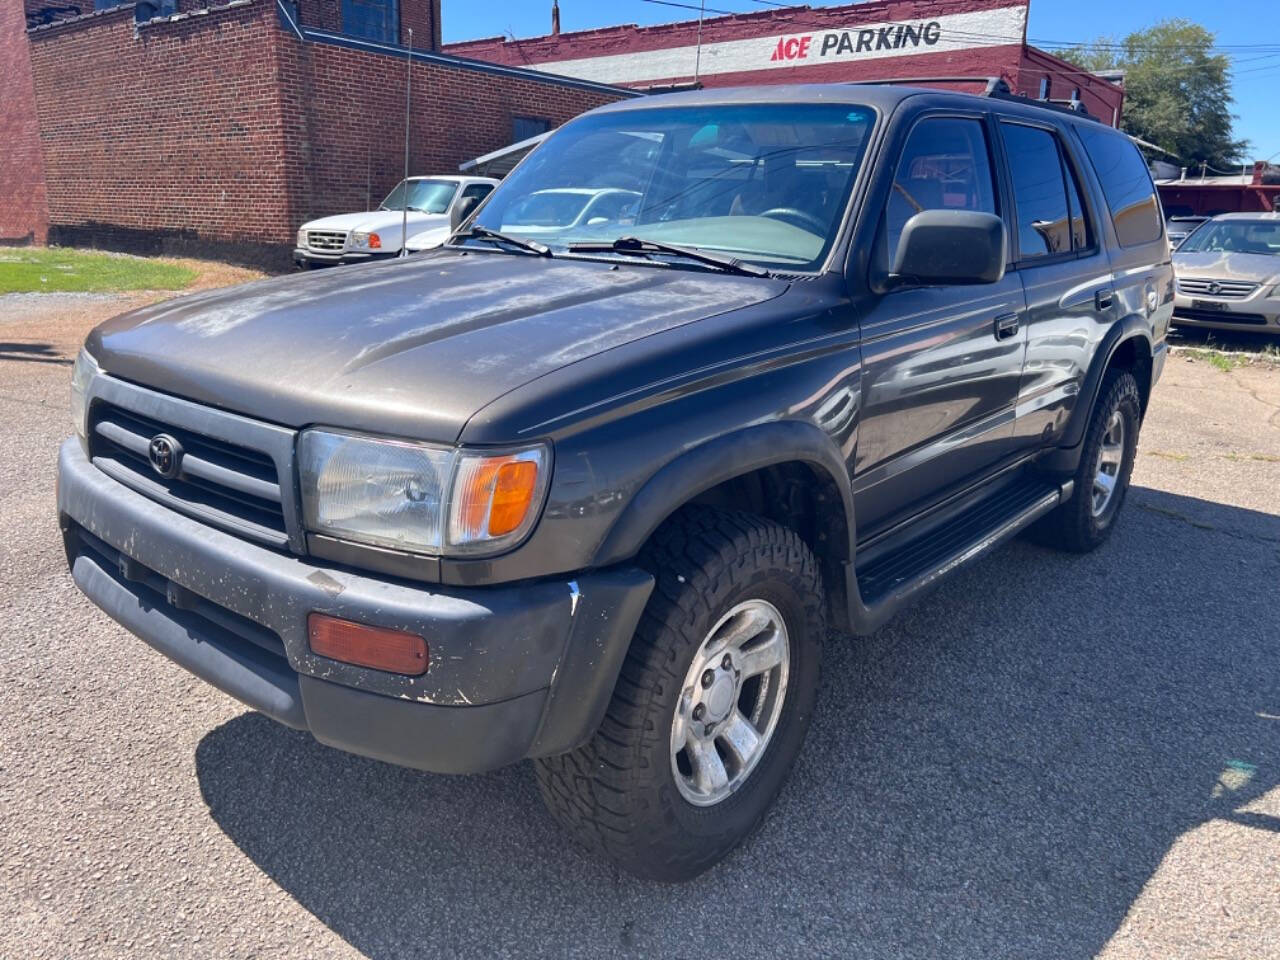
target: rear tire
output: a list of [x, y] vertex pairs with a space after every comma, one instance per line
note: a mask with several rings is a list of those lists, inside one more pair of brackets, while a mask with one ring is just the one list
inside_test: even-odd
[[1128, 370], [1114, 369], [1107, 373], [1087, 429], [1079, 465], [1075, 474], [1072, 497], [1032, 527], [1033, 538], [1044, 545], [1081, 553], [1093, 551], [1109, 538], [1127, 493], [1135, 456], [1141, 420], [1141, 401], [1136, 379]]
[[[639, 562], [656, 576], [656, 585], [631, 645], [602, 725], [585, 746], [564, 755], [535, 762], [541, 794], [553, 818], [587, 847], [640, 877], [670, 882], [691, 879], [721, 860], [757, 826], [783, 785], [806, 734], [816, 695], [821, 642], [826, 630], [824, 594], [816, 558], [794, 531], [749, 514], [690, 506], [662, 526], [642, 553]], [[755, 718], [750, 731], [740, 723]]]

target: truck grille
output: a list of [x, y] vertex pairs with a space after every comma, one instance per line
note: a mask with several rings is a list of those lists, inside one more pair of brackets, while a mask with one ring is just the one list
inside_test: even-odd
[[1257, 283], [1246, 281], [1193, 278], [1180, 278], [1177, 283], [1179, 293], [1190, 296], [1202, 297], [1206, 296], [1224, 299], [1243, 299], [1252, 294], [1258, 287]]
[[340, 252], [345, 248], [348, 233], [344, 231], [309, 230], [306, 234], [308, 249], [324, 252]]
[[[288, 536], [276, 463], [269, 455], [155, 420], [106, 402], [95, 403], [90, 426], [90, 456], [93, 463], [116, 480], [180, 513], [276, 547], [287, 547]], [[180, 473], [168, 479], [153, 468], [149, 455], [151, 440], [161, 433], [170, 436], [181, 444]]]

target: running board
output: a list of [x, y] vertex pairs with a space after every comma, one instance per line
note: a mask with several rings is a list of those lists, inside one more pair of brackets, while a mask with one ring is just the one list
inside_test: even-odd
[[878, 628], [912, 598], [931, 587], [948, 574], [1006, 541], [1070, 497], [1073, 483], [1057, 484], [1029, 474], [978, 503], [946, 524], [903, 544], [889, 553], [877, 556], [856, 571], [850, 592], [856, 606], [851, 612], [855, 632], [866, 633]]

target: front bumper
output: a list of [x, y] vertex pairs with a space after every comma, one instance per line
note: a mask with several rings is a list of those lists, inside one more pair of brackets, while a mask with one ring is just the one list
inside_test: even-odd
[[[574, 578], [470, 589], [438, 588], [373, 577], [252, 544], [175, 513], [120, 484], [92, 465], [75, 439], [63, 444], [59, 456], [58, 512], [73, 578], [87, 596], [125, 627], [178, 664], [250, 706], [331, 746], [407, 766], [438, 772], [463, 773], [493, 769], [521, 759], [564, 752], [588, 739], [602, 718], [636, 624], [653, 585], [651, 575], [632, 567], [587, 572]], [[343, 664], [310, 653], [305, 619], [311, 611], [418, 633], [429, 643], [430, 667], [423, 677], [405, 677]]]
[[308, 248], [299, 248], [295, 247], [293, 251], [293, 258], [296, 265], [300, 267], [319, 266], [334, 266], [344, 264], [362, 263], [380, 259], [387, 259], [397, 255], [399, 251], [394, 251], [378, 253], [346, 250], [332, 253], [315, 251]]
[[1240, 299], [1214, 298], [1206, 296], [1194, 297], [1179, 293], [1174, 296], [1173, 325], [1227, 330], [1250, 331], [1260, 333], [1280, 333], [1280, 302], [1277, 298], [1265, 296], [1267, 289], [1262, 289], [1248, 297]]

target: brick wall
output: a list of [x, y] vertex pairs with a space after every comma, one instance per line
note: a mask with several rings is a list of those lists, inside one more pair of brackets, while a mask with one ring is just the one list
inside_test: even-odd
[[254, 247], [288, 240], [279, 98], [267, 39], [278, 30], [273, 5], [257, 0], [252, 4], [142, 29], [135, 38], [132, 10], [121, 10], [30, 34], [41, 135], [44, 142], [51, 240], [71, 244], [98, 244], [157, 252], [196, 249], [239, 252], [241, 259], [255, 259]]
[[[152, 252], [188, 252], [268, 265], [288, 265], [296, 226], [313, 216], [360, 209], [378, 201], [399, 179], [403, 168], [405, 56], [328, 43], [304, 42], [280, 21], [273, 0], [256, 0], [177, 21], [135, 27], [131, 8], [104, 13], [28, 33], [47, 183], [51, 242]], [[541, 116], [556, 125], [617, 95], [537, 76], [527, 77], [453, 66], [427, 58], [413, 62], [412, 170], [416, 173], [455, 173], [460, 162], [512, 142], [512, 116]]]
[[0, 0], [0, 150], [0, 242], [45, 242], [48, 222], [43, 165], [35, 106], [31, 64], [25, 26], [24, 8], [11, 0]]
[[[282, 72], [286, 87], [285, 116], [291, 139], [299, 144], [292, 183], [299, 222], [312, 217], [374, 206], [402, 177], [406, 59], [325, 45], [302, 45], [282, 36], [282, 46], [296, 48], [292, 58], [286, 49], [281, 63], [297, 63]], [[456, 173], [461, 162], [511, 143], [514, 116], [545, 117], [554, 127], [591, 108], [613, 100], [617, 97], [530, 79], [492, 76], [432, 63], [415, 62], [413, 69], [413, 100], [410, 169], [415, 173]]]
[[412, 28], [414, 32], [413, 45], [415, 49], [439, 50], [441, 46], [441, 0], [400, 0], [401, 43], [407, 45], [408, 41], [408, 29]]
[[[412, 28], [414, 32], [414, 48], [422, 50], [439, 50], [441, 43], [441, 23], [440, 0], [399, 0], [399, 39], [401, 44], [408, 44], [408, 29]], [[342, 0], [297, 0], [298, 16], [301, 24], [335, 33], [343, 33]], [[41, 2], [63, 2], [63, 0], [41, 0]], [[67, 2], [84, 2], [84, 0], [67, 0]]]

